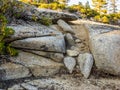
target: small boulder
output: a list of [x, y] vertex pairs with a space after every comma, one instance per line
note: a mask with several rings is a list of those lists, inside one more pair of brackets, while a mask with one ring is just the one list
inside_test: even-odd
[[82, 41], [83, 40], [77, 39], [76, 38], [75, 43], [81, 43]]
[[72, 29], [70, 25], [69, 25], [64, 21], [60, 19], [60, 20], [57, 21], [57, 24], [64, 30], [62, 31], [68, 32], [74, 34], [74, 30]]
[[79, 51], [75, 50], [67, 50], [67, 55], [70, 56], [78, 56], [79, 55]]
[[76, 62], [75, 58], [71, 57], [65, 57], [64, 59], [64, 63], [66, 67], [69, 71], [69, 73], [73, 73], [72, 72], [76, 64]]
[[81, 73], [83, 74], [85, 78], [88, 78], [90, 74], [93, 64], [93, 59], [92, 55], [88, 53], [83, 53], [85, 54], [79, 54], [78, 58], [78, 62], [80, 69]]

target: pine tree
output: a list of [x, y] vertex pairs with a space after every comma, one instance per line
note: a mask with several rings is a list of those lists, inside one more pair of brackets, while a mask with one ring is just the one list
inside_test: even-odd
[[88, 1], [85, 3], [85, 8], [89, 9], [90, 7], [90, 5]]
[[110, 7], [110, 9], [112, 13], [116, 13], [117, 11], [117, 0], [109, 0], [110, 4], [111, 9]]
[[69, 0], [53, 0], [56, 1], [60, 3], [66, 4]]
[[104, 12], [102, 11], [106, 9], [107, 1], [105, 0], [92, 0], [93, 6], [95, 10], [101, 14], [102, 13]]

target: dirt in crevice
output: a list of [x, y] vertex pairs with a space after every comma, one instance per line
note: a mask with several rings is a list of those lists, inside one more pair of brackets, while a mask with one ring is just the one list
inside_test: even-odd
[[[80, 25], [71, 25], [71, 26], [73, 29], [75, 33], [75, 37], [81, 40], [81, 43], [77, 43], [77, 45], [76, 43], [77, 47], [79, 47], [81, 51], [85, 53], [85, 52], [89, 52], [89, 40], [88, 33], [84, 25], [82, 24], [78, 24]], [[82, 45], [81, 46], [81, 44], [82, 44]]]

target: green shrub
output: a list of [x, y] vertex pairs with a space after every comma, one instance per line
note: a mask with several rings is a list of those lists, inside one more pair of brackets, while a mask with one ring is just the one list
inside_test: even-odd
[[5, 54], [10, 54], [12, 56], [17, 55], [17, 51], [13, 48], [9, 45], [11, 44], [7, 44], [5, 41], [5, 39], [10, 37], [10, 36], [14, 34], [14, 30], [12, 28], [8, 28], [6, 27], [7, 23], [7, 20], [4, 15], [7, 11], [8, 10], [10, 10], [12, 5], [12, 4], [16, 5], [16, 3], [11, 3], [11, 1], [9, 0], [4, 0], [0, 1], [1, 2], [0, 5], [0, 55]]
[[79, 5], [71, 5], [73, 6], [69, 6], [68, 9], [70, 12], [73, 12], [82, 11], [80, 10], [84, 8]]
[[118, 20], [120, 19], [120, 14], [118, 13], [113, 13], [115, 14], [110, 14], [108, 15], [109, 19], [109, 22], [112, 24], [118, 24]]
[[63, 10], [64, 8], [65, 10], [65, 4], [58, 4], [58, 8]]
[[107, 16], [103, 16], [102, 18], [102, 22], [105, 23], [109, 23], [109, 18]]
[[0, 3], [0, 13], [2, 13], [2, 14], [6, 12], [6, 11], [10, 6], [11, 2], [8, 0], [1, 0]]
[[6, 27], [7, 21], [5, 17], [1, 14], [0, 15], [0, 55], [4, 54], [8, 54], [12, 56], [13, 56], [18, 54], [16, 50], [15, 49], [11, 47], [11, 45], [6, 43], [5, 40], [7, 38], [14, 34], [14, 30], [12, 28], [8, 28]]
[[48, 26], [52, 24], [52, 20], [49, 18], [45, 17], [41, 17], [41, 19], [39, 21], [38, 19], [34, 14], [32, 17], [33, 22], [34, 21], [40, 23], [44, 25]]
[[42, 3], [44, 4], [39, 4], [41, 5], [37, 7], [40, 8], [44, 8], [48, 9], [49, 7], [49, 5], [47, 4]]
[[52, 24], [52, 20], [46, 17], [42, 17], [40, 21], [41, 24], [48, 26]]
[[100, 15], [96, 15], [94, 18], [95, 21], [99, 21], [100, 23], [101, 19]]
[[59, 7], [58, 8], [58, 3], [51, 3], [51, 7], [52, 5], [51, 9], [53, 10], [57, 10]]
[[36, 6], [39, 8], [42, 8], [55, 10], [62, 9], [62, 10], [65, 9], [65, 4], [63, 4], [55, 2], [47, 4], [48, 3], [39, 3], [31, 2], [33, 3], [29, 3]]

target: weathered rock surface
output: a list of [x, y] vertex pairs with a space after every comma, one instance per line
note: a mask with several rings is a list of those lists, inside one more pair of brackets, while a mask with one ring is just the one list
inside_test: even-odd
[[66, 67], [69, 71], [69, 73], [73, 73], [72, 72], [76, 64], [76, 60], [72, 57], [65, 57], [64, 59], [64, 63]]
[[[59, 19], [62, 19], [67, 21], [76, 20], [77, 19], [76, 15], [68, 13], [59, 12], [51, 10], [45, 9], [39, 9], [34, 6], [29, 4], [23, 3], [17, 0], [9, 0], [9, 2], [6, 2], [0, 1], [0, 6], [4, 5], [4, 3], [10, 3], [12, 9], [7, 8], [9, 9], [9, 12], [5, 12], [8, 13], [10, 16], [11, 14], [18, 18], [21, 18], [25, 20], [32, 20], [36, 19], [36, 21], [38, 21], [42, 20], [43, 17], [45, 17], [49, 18], [53, 20], [53, 22], [55, 22]], [[17, 4], [12, 4], [15, 3]], [[19, 7], [21, 8], [18, 8]], [[13, 11], [10, 11], [11, 10]]]
[[31, 75], [28, 68], [25, 67], [21, 65], [12, 63], [5, 63], [7, 64], [2, 64], [0, 67], [0, 80], [6, 80], [15, 79], [27, 77], [30, 77]]
[[56, 52], [65, 53], [65, 44], [64, 37], [62, 36], [55, 36], [57, 37], [51, 36], [47, 36], [49, 37], [44, 37], [30, 38], [25, 39], [21, 40], [18, 40], [11, 43], [13, 47], [27, 49], [35, 50], [50, 51]]
[[61, 19], [65, 21], [69, 21], [76, 20], [78, 19], [76, 15], [68, 13], [55, 11], [54, 10], [44, 9], [36, 9], [39, 11], [39, 15], [42, 17], [46, 17], [52, 19], [55, 24], [57, 20]]
[[95, 64], [99, 70], [103, 70], [101, 71], [105, 72], [115, 75], [120, 75], [120, 56], [119, 58], [120, 54], [120, 47], [119, 49], [120, 43], [120, 27], [115, 26], [111, 25], [99, 24], [100, 23], [96, 24], [94, 23], [90, 23], [85, 25], [87, 27], [89, 35], [90, 49], [93, 55], [95, 60]]
[[15, 30], [15, 34], [10, 37], [11, 38], [6, 39], [7, 42], [11, 42], [17, 40], [28, 38], [35, 37], [40, 37], [55, 36], [59, 36], [63, 34], [61, 32], [54, 29], [48, 27], [34, 22], [30, 22], [26, 23], [26, 22], [22, 20], [23, 21], [19, 21], [21, 22], [19, 26], [19, 24], [13, 24], [12, 26], [12, 24], [7, 27], [9, 27], [14, 29]]
[[24, 90], [24, 88], [23, 88], [18, 84], [19, 85], [14, 85], [11, 87], [6, 90]]
[[31, 22], [28, 24], [26, 23], [22, 25], [13, 25], [7, 26], [13, 28], [15, 30], [15, 34], [11, 37], [7, 39], [6, 38], [6, 42], [12, 42], [12, 46], [14, 47], [28, 49], [38, 50], [49, 51], [59, 52], [64, 53], [65, 51], [65, 44], [64, 37], [61, 32], [47, 27], [40, 24], [34, 23], [35, 22]]
[[38, 88], [29, 84], [25, 83], [22, 83], [21, 86], [22, 87], [27, 90], [38, 90]]
[[57, 24], [53, 24], [53, 25], [48, 26], [53, 29], [58, 31], [63, 32], [63, 31]]
[[116, 75], [120, 75], [120, 30], [115, 30], [117, 31], [112, 31], [110, 32], [97, 35], [98, 36], [91, 37], [90, 41], [91, 43], [91, 50], [93, 54], [95, 61], [95, 65], [96, 65], [98, 69], [109, 73], [112, 74]]
[[[27, 50], [27, 52], [22, 52], [21, 50], [18, 57], [15, 57], [10, 59], [18, 65], [19, 64], [28, 69], [29, 69], [30, 73], [32, 76], [36, 76], [37, 78], [30, 78], [30, 81], [27, 77], [28, 80], [26, 80], [21, 83], [21, 82], [17, 85], [9, 88], [12, 90], [14, 90], [13, 88], [15, 88], [15, 90], [24, 89], [29, 89], [48, 90], [98, 90], [109, 89], [107, 90], [113, 89], [117, 90], [120, 88], [119, 86], [120, 84], [119, 79], [115, 79], [108, 78], [109, 76], [107, 78], [103, 79], [103, 77], [97, 78], [96, 80], [96, 76], [90, 76], [93, 78], [89, 79], [86, 79], [81, 77], [81, 75], [79, 78], [80, 73], [75, 71], [73, 74], [69, 75], [65, 75], [66, 76], [62, 78], [60, 77], [64, 75], [59, 74], [57, 75], [59, 76], [54, 76], [54, 74], [58, 73], [61, 68], [64, 66], [62, 65], [64, 64], [53, 62], [58, 60], [56, 59], [60, 59], [60, 63], [62, 59], [63, 58], [61, 53], [63, 53], [64, 52], [56, 53], [54, 52], [56, 51], [50, 52], [49, 51], [47, 55], [47, 51], [38, 51], [32, 50], [22, 49], [26, 51]], [[83, 28], [79, 27], [76, 27], [82, 29], [83, 29], [83, 31], [79, 31], [79, 29], [73, 28], [79, 32], [77, 34], [80, 32], [82, 32], [82, 36], [81, 36], [79, 35], [79, 38], [82, 42], [81, 43], [77, 42], [75, 43], [77, 44], [69, 49], [74, 50], [81, 52], [81, 48], [85, 48], [88, 44], [86, 44], [87, 40], [84, 36], [87, 34], [83, 34], [83, 32], [85, 33]], [[48, 29], [48, 33], [46, 30], [46, 32], [42, 37], [42, 33], [37, 32], [37, 34], [29, 34], [28, 37], [22, 38], [23, 40], [27, 38], [28, 39], [34, 38], [49, 37], [53, 37], [57, 38], [60, 36], [62, 36], [62, 34], [58, 32], [59, 31], [60, 30], [56, 30], [57, 32], [56, 32], [53, 30], [54, 35], [53, 33], [52, 36]], [[69, 60], [73, 58], [71, 57], [70, 59], [66, 61], [66, 67], [69, 71], [71, 74], [74, 68], [75, 70], [77, 67], [75, 69], [76, 61], [74, 57], [73, 59], [75, 60]], [[88, 64], [88, 62], [91, 60], [88, 60], [92, 57], [88, 55], [88, 57], [83, 55], [79, 56], [81, 57], [86, 57], [81, 59], [80, 60], [79, 65], [81, 64], [84, 66], [88, 67], [88, 65], [91, 65], [92, 68], [92, 64]], [[91, 35], [90, 38], [91, 36], [90, 41], [92, 38], [96, 38], [96, 39], [92, 41], [94, 42], [98, 42], [97, 40], [101, 38], [97, 38], [95, 37], [98, 37], [93, 35], [97, 35], [99, 37], [105, 32], [98, 33], [98, 35], [97, 32], [94, 34], [92, 32], [88, 33]], [[51, 77], [43, 77], [38, 78], [37, 76], [53, 76], [53, 78]], [[87, 76], [83, 75], [87, 78], [89, 76], [89, 72], [85, 75]], [[112, 51], [115, 52], [120, 48], [118, 48], [114, 50]], [[106, 34], [108, 33], [107, 31], [105, 35], [105, 39], [107, 37]], [[77, 37], [76, 39], [76, 34], [74, 38], [76, 41]], [[119, 44], [119, 42], [117, 38], [117, 40], [118, 46]], [[120, 56], [115, 56], [115, 58], [118, 58]], [[32, 30], [32, 24], [30, 24], [31, 28]], [[112, 43], [112, 47], [116, 42], [116, 40], [113, 45]], [[82, 64], [81, 62], [82, 59], [86, 59], [82, 61]], [[106, 40], [109, 40], [105, 42], [107, 42], [110, 40], [108, 39]], [[112, 82], [110, 82], [110, 79], [111, 79]], [[111, 45], [109, 48], [111, 49]], [[28, 51], [30, 52], [32, 53], [28, 53]], [[28, 34], [23, 33], [26, 35]], [[114, 37], [114, 36], [113, 34], [112, 37]], [[116, 64], [115, 62], [113, 65]], [[119, 36], [117, 36], [118, 39]], [[106, 46], [105, 50], [107, 48]], [[101, 51], [99, 49], [97, 50]], [[83, 65], [84, 62], [85, 65]], [[90, 71], [88, 69], [86, 70]], [[95, 30], [97, 29], [96, 27]], [[110, 32], [109, 34], [111, 35]], [[112, 42], [114, 41], [113, 39]], [[118, 47], [117, 44], [116, 46]], [[33, 53], [35, 54], [30, 54]], [[109, 54], [104, 54], [107, 55]], [[118, 55], [120, 54], [115, 54]], [[88, 61], [85, 60], [87, 59]], [[65, 65], [65, 60], [64, 63]], [[59, 28], [55, 28], [57, 29]], [[113, 33], [112, 31], [111, 33]], [[100, 47], [96, 47], [98, 48]], [[83, 53], [85, 53], [84, 51]], [[112, 60], [111, 58], [110, 60]], [[53, 59], [54, 61], [52, 61]], [[115, 35], [115, 32], [114, 33]], [[115, 36], [116, 37], [116, 34]], [[81, 38], [82, 37], [82, 40]], [[103, 41], [103, 38], [102, 39]], [[66, 56], [66, 53], [65, 54]], [[46, 57], [48, 58], [45, 58]], [[118, 67], [119, 69], [119, 66]], [[70, 76], [72, 77], [69, 77]], [[76, 76], [78, 77], [75, 77]]]
[[58, 26], [59, 26], [64, 30], [62, 31], [68, 32], [74, 34], [74, 30], [72, 29], [70, 25], [69, 25], [64, 21], [60, 19], [60, 20], [57, 21]]
[[95, 23], [97, 24], [91, 23], [87, 23], [86, 21], [85, 27], [87, 28], [89, 35], [89, 37], [91, 37], [101, 34], [105, 33], [116, 30], [120, 30], [120, 27], [115, 26], [111, 25], [112, 26], [103, 24]]
[[81, 73], [83, 74], [85, 78], [88, 78], [90, 74], [93, 64], [93, 58], [91, 54], [87, 53], [83, 54], [79, 54], [78, 58], [78, 62], [80, 69]]
[[19, 56], [15, 57], [11, 57], [11, 59], [12, 61], [20, 64], [28, 68], [29, 68], [30, 72], [31, 70], [32, 75], [37, 76], [35, 77], [40, 76], [50, 76], [55, 74], [58, 73], [61, 68], [62, 66], [63, 68], [63, 64], [59, 63], [57, 63], [47, 58], [40, 57], [40, 56], [25, 52], [21, 51], [19, 51]]
[[52, 59], [53, 60], [57, 62], [62, 62], [64, 57], [65, 56], [61, 53], [57, 53], [47, 52], [41, 51], [27, 50], [23, 50], [34, 54], [41, 56]]

